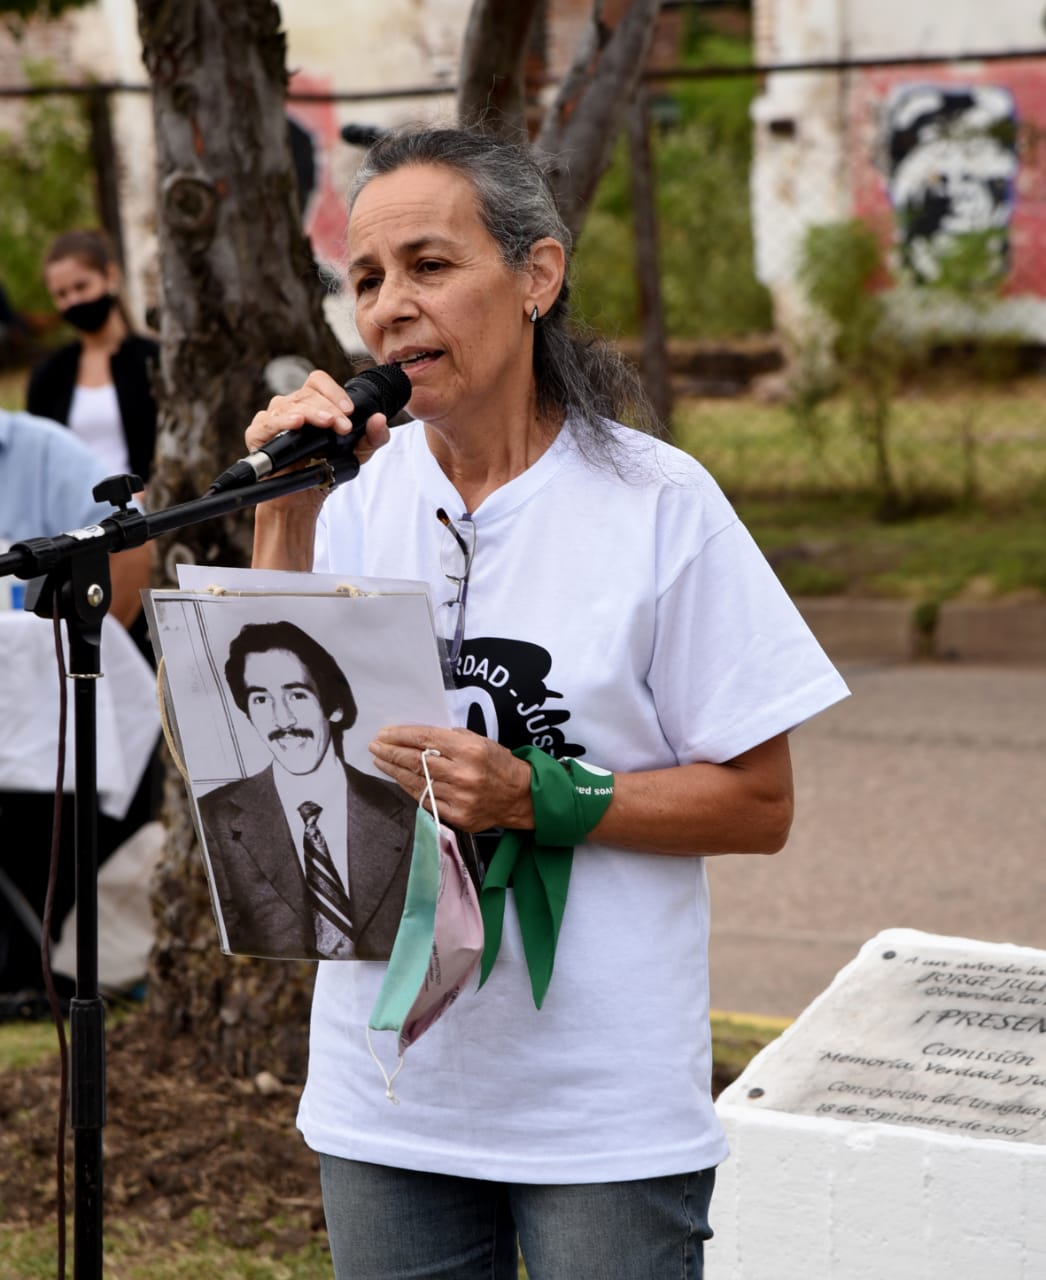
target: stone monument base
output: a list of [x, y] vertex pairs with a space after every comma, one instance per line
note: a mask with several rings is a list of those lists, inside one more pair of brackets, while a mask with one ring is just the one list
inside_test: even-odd
[[1046, 951], [895, 929], [874, 936], [822, 994], [721, 1093], [716, 1103], [732, 1152], [719, 1170], [712, 1206], [713, 1239], [706, 1248], [706, 1280], [1043, 1280], [1046, 1275]]

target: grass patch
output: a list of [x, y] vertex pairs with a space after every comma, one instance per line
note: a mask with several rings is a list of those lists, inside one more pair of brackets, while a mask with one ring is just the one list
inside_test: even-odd
[[892, 449], [905, 505], [894, 519], [883, 519], [872, 492], [870, 455], [839, 401], [824, 408], [816, 436], [801, 430], [785, 407], [738, 399], [681, 402], [674, 417], [675, 441], [700, 460], [722, 486], [790, 593], [796, 596], [850, 595], [937, 601], [962, 596], [985, 599], [1046, 591], [1046, 402], [1039, 391], [1010, 387], [996, 394], [982, 388], [967, 395], [907, 396], [896, 401]]
[[[187, 1225], [192, 1228], [192, 1241], [172, 1249], [158, 1248], [148, 1223], [120, 1219], [117, 1215], [103, 1225], [103, 1271], [108, 1280], [199, 1280], [203, 1277], [221, 1277], [225, 1280], [331, 1280], [331, 1260], [325, 1242], [315, 1241], [298, 1250], [282, 1253], [278, 1248], [279, 1221], [273, 1224], [274, 1241], [245, 1251], [219, 1239], [205, 1213], [197, 1213]], [[4, 1276], [14, 1280], [54, 1280], [57, 1260], [55, 1230], [53, 1226], [26, 1228], [0, 1225], [0, 1261]], [[73, 1223], [71, 1215], [67, 1224], [67, 1262], [73, 1258]]]
[[712, 1011], [711, 1022], [716, 1092], [737, 1078], [755, 1055], [778, 1036], [790, 1023], [792, 1019], [719, 1011]]
[[[238, 1151], [234, 1153], [213, 1117], [193, 1121], [189, 1112], [180, 1128], [205, 1129], [219, 1146], [201, 1156], [198, 1134], [182, 1133], [188, 1147], [176, 1151], [156, 1144], [161, 1135], [153, 1128], [140, 1131], [130, 1147], [117, 1131], [126, 1117], [127, 1090], [133, 1087], [136, 1097], [156, 1087], [157, 1081], [124, 1079], [110, 1073], [112, 1111], [107, 1128], [106, 1208], [103, 1226], [104, 1270], [107, 1280], [192, 1280], [219, 1275], [230, 1280], [330, 1280], [331, 1266], [324, 1232], [315, 1228], [310, 1205], [318, 1199], [318, 1182], [309, 1198], [304, 1190], [265, 1204], [264, 1189], [255, 1185]], [[56, 1273], [57, 1244], [54, 1220], [13, 1214], [11, 1204], [0, 1205], [0, 1276], [10, 1280], [50, 1280]], [[716, 1091], [734, 1079], [755, 1053], [779, 1034], [788, 1020], [715, 1012], [712, 1017]], [[173, 1200], [141, 1201], [127, 1195], [142, 1178], [199, 1181], [233, 1159], [235, 1216], [219, 1217], [212, 1202], [178, 1213]], [[53, 1182], [51, 1086], [47, 1085], [30, 1114], [8, 1116], [8, 1126], [21, 1126], [15, 1158], [44, 1204]], [[3, 1074], [48, 1063], [58, 1050], [54, 1027], [47, 1022], [32, 1024], [0, 1024], [0, 1096], [4, 1092]], [[74, 1185], [68, 1181], [67, 1262], [72, 1265]], [[166, 1084], [181, 1096], [192, 1082], [179, 1077], [176, 1065]], [[288, 1105], [285, 1134], [269, 1140], [296, 1142]], [[113, 1037], [112, 1067], [120, 1063], [119, 1037]], [[246, 1113], [238, 1123], [257, 1123], [258, 1112]], [[230, 1110], [239, 1094], [230, 1092]], [[525, 1280], [526, 1272], [521, 1262], [518, 1275]]]
[[1029, 505], [1013, 509], [948, 510], [885, 524], [875, 519], [869, 500], [846, 496], [815, 495], [797, 498], [739, 498], [736, 508], [791, 595], [844, 595], [940, 602], [951, 598], [987, 599], [1046, 593], [1046, 509]]
[[[12, 1022], [0, 1025], [0, 1073], [34, 1066], [50, 1057], [58, 1054], [58, 1036], [54, 1022], [46, 1021]], [[67, 1022], [66, 1033], [68, 1039], [69, 1031]]]
[[[1046, 398], [1038, 383], [1023, 383], [999, 391], [980, 384], [964, 391], [901, 395], [891, 404], [890, 452], [899, 487], [917, 509], [920, 502], [926, 510], [975, 504], [1040, 503], [1046, 491]], [[821, 407], [814, 426], [802, 428], [783, 404], [760, 404], [748, 398], [682, 401], [672, 420], [676, 443], [699, 459], [732, 498], [759, 495], [849, 495], [858, 498], [873, 491], [873, 459], [868, 445], [853, 424], [847, 400], [839, 396]]]

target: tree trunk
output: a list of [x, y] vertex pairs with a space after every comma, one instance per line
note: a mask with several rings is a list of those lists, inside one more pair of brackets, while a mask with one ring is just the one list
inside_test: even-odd
[[[620, 17], [612, 27], [603, 20], [603, 0], [594, 0], [591, 18], [553, 105], [548, 109], [533, 146], [548, 158], [554, 186], [566, 223], [575, 237], [580, 230], [588, 205], [611, 158], [612, 149], [642, 78], [660, 6], [660, 0], [626, 0]], [[540, 6], [539, 0], [474, 0], [463, 45], [458, 102], [460, 118], [506, 137], [525, 136], [524, 63], [529, 35]]]
[[640, 85], [628, 121], [630, 160], [636, 243], [636, 267], [640, 314], [641, 350], [640, 369], [645, 388], [659, 419], [668, 426], [671, 418], [672, 396], [667, 353], [667, 339], [660, 279], [658, 227], [656, 207], [656, 183], [650, 139], [650, 115], [647, 91]]
[[643, 75], [661, 0], [629, 0], [620, 19], [611, 29], [603, 21], [601, 1], [596, 1], [586, 39], [581, 41], [571, 67], [560, 88], [554, 104], [549, 109], [533, 145], [553, 162], [551, 174], [564, 218], [574, 235], [579, 232], [592, 196], [609, 163], [613, 146]]
[[507, 138], [526, 141], [527, 136], [524, 62], [535, 20], [544, 0], [475, 0], [470, 11], [463, 42], [457, 103], [459, 120]]
[[[255, 411], [269, 400], [263, 373], [271, 358], [292, 353], [344, 379], [350, 362], [323, 319], [321, 282], [300, 222], [285, 112], [285, 44], [278, 8], [271, 0], [178, 0], [138, 0], [139, 29], [153, 88], [158, 177], [157, 209], [161, 286], [160, 428], [156, 465], [149, 491], [149, 509], [159, 511], [202, 495], [214, 476], [244, 452], [243, 433]], [[286, 1079], [300, 1079], [304, 1070], [307, 1011], [314, 965], [226, 958], [221, 953], [181, 776], [171, 771], [165, 793], [167, 848], [155, 885], [157, 933], [149, 977], [148, 1014], [160, 1035], [193, 1034], [201, 1056], [241, 1075], [265, 1068]], [[238, 566], [248, 563], [253, 521], [248, 513], [192, 525], [157, 546], [161, 585], [172, 585], [175, 562]]]
[[96, 205], [99, 212], [99, 220], [109, 239], [116, 259], [122, 270], [126, 269], [123, 230], [119, 194], [117, 154], [113, 134], [110, 94], [97, 88], [88, 94], [88, 117], [90, 133], [90, 147], [96, 187]]

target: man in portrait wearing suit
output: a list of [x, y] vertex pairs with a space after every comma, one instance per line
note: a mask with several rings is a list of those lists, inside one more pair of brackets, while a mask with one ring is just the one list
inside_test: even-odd
[[234, 701], [271, 752], [274, 761], [261, 772], [221, 786], [198, 799], [203, 837], [230, 949], [235, 953], [278, 957], [388, 959], [403, 910], [413, 839], [415, 804], [398, 786], [357, 770], [343, 758], [342, 739], [357, 717], [356, 703], [346, 677], [328, 651], [290, 621], [246, 624], [231, 643], [224, 674]]

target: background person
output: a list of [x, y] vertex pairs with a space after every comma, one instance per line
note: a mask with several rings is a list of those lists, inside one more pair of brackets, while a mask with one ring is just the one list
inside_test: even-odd
[[[60, 424], [25, 413], [0, 410], [0, 542], [3, 546], [34, 537], [48, 537], [91, 525], [113, 514], [113, 508], [92, 498], [92, 489], [110, 473], [102, 461]], [[38, 918], [42, 917], [47, 884], [54, 805], [53, 792], [0, 789], [0, 854], [4, 871], [26, 898]], [[13, 999], [0, 999], [0, 1017], [46, 1012], [39, 946], [12, 911], [10, 902], [0, 893], [0, 991]], [[145, 545], [110, 555], [111, 616], [127, 627], [140, 612], [140, 591], [149, 581], [149, 547]], [[154, 775], [147, 769], [123, 819], [98, 813], [98, 851], [99, 865], [159, 810]], [[54, 941], [74, 899], [75, 835], [72, 794], [63, 799], [62, 839], [52, 921]], [[51, 646], [50, 633], [42, 627], [41, 641]], [[6, 704], [5, 713], [18, 716], [17, 705]]]
[[95, 230], [74, 230], [58, 236], [50, 246], [43, 268], [46, 285], [58, 312], [81, 336], [43, 359], [31, 372], [27, 394], [27, 410], [63, 423], [107, 462], [107, 474], [137, 474], [146, 483], [151, 472], [156, 441], [157, 408], [151, 385], [152, 372], [159, 360], [158, 344], [151, 338], [134, 332], [120, 296], [120, 270], [105, 237]]
[[[92, 489], [110, 474], [98, 457], [55, 422], [29, 413], [0, 409], [0, 540], [6, 545], [34, 537], [49, 537], [98, 522], [114, 514], [114, 507], [93, 499]], [[141, 610], [140, 591], [149, 585], [149, 553], [147, 544], [113, 554], [110, 558], [112, 597], [109, 613], [127, 629]]]
[[[136, 474], [148, 485], [156, 446], [157, 407], [152, 388], [152, 377], [160, 356], [156, 340], [134, 332], [120, 294], [121, 272], [106, 238], [96, 230], [74, 230], [55, 237], [44, 260], [44, 279], [56, 309], [81, 337], [47, 356], [31, 371], [27, 392], [27, 410], [67, 425], [105, 464], [107, 475]], [[152, 666], [156, 663], [140, 601], [139, 611], [128, 627], [141, 653]]]
[[[315, 489], [256, 508], [255, 565], [426, 580], [444, 628], [459, 729], [390, 725], [370, 745], [378, 766], [417, 800], [423, 795], [422, 748], [439, 749], [429, 763], [441, 819], [465, 831], [536, 835], [531, 765], [512, 750], [537, 746], [551, 758], [576, 757], [613, 772], [613, 799], [575, 853], [550, 987], [536, 1009], [523, 944], [524, 921], [509, 904], [499, 954], [486, 984], [467, 992], [411, 1050], [412, 1066], [393, 1109], [370, 1068], [364, 1028], [384, 974], [380, 966], [320, 964], [314, 996], [309, 1068], [298, 1124], [319, 1157], [327, 1222], [338, 1280], [401, 1276], [516, 1277], [517, 1237], [530, 1274], [550, 1280], [663, 1280], [701, 1273], [709, 1196], [727, 1145], [712, 1105], [707, 949], [709, 906], [703, 854], [774, 852], [786, 842], [794, 802], [787, 732], [848, 692], [714, 481], [694, 459], [618, 421], [645, 416], [635, 378], [608, 347], [571, 331], [568, 307], [569, 234], [531, 154], [481, 135], [438, 129], [382, 137], [365, 156], [349, 199], [348, 258], [358, 331], [376, 362], [399, 362], [412, 380], [411, 422], [390, 432], [380, 414], [370, 419], [361, 475], [326, 498]], [[347, 432], [349, 403], [334, 379], [315, 371], [297, 393], [275, 397], [246, 431], [249, 449], [304, 421]]]
[[343, 758], [342, 737], [356, 721], [356, 704], [346, 677], [327, 650], [291, 622], [247, 624], [231, 643], [224, 674], [235, 704], [272, 754], [273, 762], [260, 773], [225, 784], [199, 799], [205, 842], [230, 947], [234, 952], [276, 957], [388, 959], [402, 913], [413, 840], [415, 809], [401, 788], [357, 770]]

